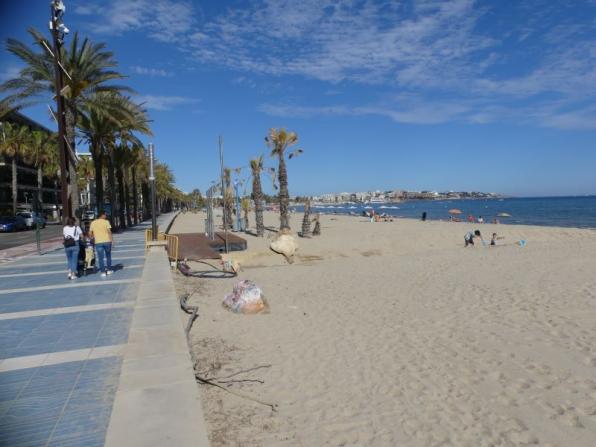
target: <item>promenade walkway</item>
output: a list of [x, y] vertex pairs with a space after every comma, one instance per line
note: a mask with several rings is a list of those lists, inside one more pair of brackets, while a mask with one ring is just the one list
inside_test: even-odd
[[[0, 265], [0, 446], [103, 446], [120, 375], [122, 362], [145, 259], [143, 224], [115, 236], [115, 247], [113, 251], [114, 274], [104, 279], [95, 273], [70, 282], [66, 277], [66, 260], [62, 249], [40, 256], [31, 256]], [[158, 223], [164, 229], [174, 214], [160, 216]]]

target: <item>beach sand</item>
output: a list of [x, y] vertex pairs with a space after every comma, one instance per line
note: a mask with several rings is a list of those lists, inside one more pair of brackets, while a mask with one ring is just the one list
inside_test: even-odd
[[[202, 376], [222, 378], [257, 366], [265, 366], [226, 380], [257, 379], [265, 382], [224, 383], [231, 390], [276, 405], [277, 410], [207, 385], [199, 385], [212, 446], [523, 446], [596, 446], [596, 232], [588, 230], [405, 220], [371, 223], [361, 217], [321, 216], [322, 236], [297, 240], [301, 246], [293, 266], [267, 248], [270, 240], [247, 236], [249, 251], [233, 253], [244, 269], [235, 279], [191, 279], [175, 274], [179, 292], [196, 290], [189, 303], [198, 305], [200, 316], [192, 329], [192, 344]], [[269, 314], [235, 315], [222, 307], [221, 301], [239, 279], [250, 279], [262, 288], [270, 306]], [[494, 230], [504, 237], [503, 246], [464, 248], [463, 234], [478, 227], [487, 240]], [[177, 218], [171, 233], [202, 230], [204, 215], [188, 213]], [[279, 216], [266, 212], [265, 225], [279, 225]], [[292, 216], [292, 229], [300, 230], [302, 215]], [[520, 238], [528, 242], [524, 248], [514, 245]], [[204, 269], [205, 265], [190, 263], [193, 268]]]

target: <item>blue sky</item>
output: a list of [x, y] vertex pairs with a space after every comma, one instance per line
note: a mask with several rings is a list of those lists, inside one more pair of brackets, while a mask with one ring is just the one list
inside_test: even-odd
[[[596, 194], [596, 0], [452, 1], [422, 0], [396, 1], [261, 0], [255, 1], [106, 0], [100, 1], [66, 0], [65, 25], [96, 41], [104, 41], [115, 54], [122, 71], [153, 119], [154, 140], [159, 157], [173, 168], [179, 188], [188, 191], [197, 186], [203, 191], [218, 175], [217, 135], [223, 135], [227, 166], [247, 166], [249, 158], [268, 153], [263, 141], [269, 127], [285, 127], [298, 133], [303, 154], [288, 164], [291, 195], [379, 189], [481, 190], [516, 195]], [[12, 37], [31, 42], [25, 30], [29, 25], [46, 31], [49, 9], [45, 0], [21, 0], [0, 5], [0, 38]], [[20, 62], [3, 50], [0, 54], [0, 82], [19, 73]], [[43, 106], [23, 111], [46, 125], [52, 125]]]

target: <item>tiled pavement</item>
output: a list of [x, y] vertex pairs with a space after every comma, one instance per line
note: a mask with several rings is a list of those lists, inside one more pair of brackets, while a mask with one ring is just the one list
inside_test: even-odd
[[[70, 282], [66, 277], [66, 261], [63, 251], [28, 257], [0, 265], [0, 446], [90, 446], [103, 445], [120, 374], [122, 346], [127, 342], [131, 318], [144, 262], [144, 225], [115, 236], [113, 260], [120, 268], [109, 278], [101, 278], [96, 273]], [[162, 216], [160, 226], [164, 225], [171, 216]]]

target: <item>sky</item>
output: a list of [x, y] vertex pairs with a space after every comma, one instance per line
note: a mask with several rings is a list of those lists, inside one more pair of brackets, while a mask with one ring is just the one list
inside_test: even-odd
[[[223, 136], [226, 167], [241, 168], [240, 179], [249, 178], [248, 160], [264, 153], [267, 166], [277, 166], [263, 140], [270, 128], [284, 128], [297, 132], [303, 154], [287, 162], [291, 196], [374, 190], [473, 190], [523, 196], [596, 194], [596, 0], [455, 0], [449, 1], [427, 0], [313, 0], [199, 1], [177, 0], [66, 0], [65, 26], [97, 42], [105, 42], [114, 53], [122, 73], [152, 117], [153, 141], [159, 158], [172, 168], [179, 189], [204, 191], [219, 175], [218, 137]], [[0, 82], [16, 76], [24, 65], [4, 48], [8, 36], [32, 43], [26, 29], [32, 26], [47, 33], [49, 9], [47, 0], [0, 1]], [[52, 128], [45, 104], [24, 109], [23, 113]], [[271, 180], [263, 178], [265, 189], [271, 193]]]

